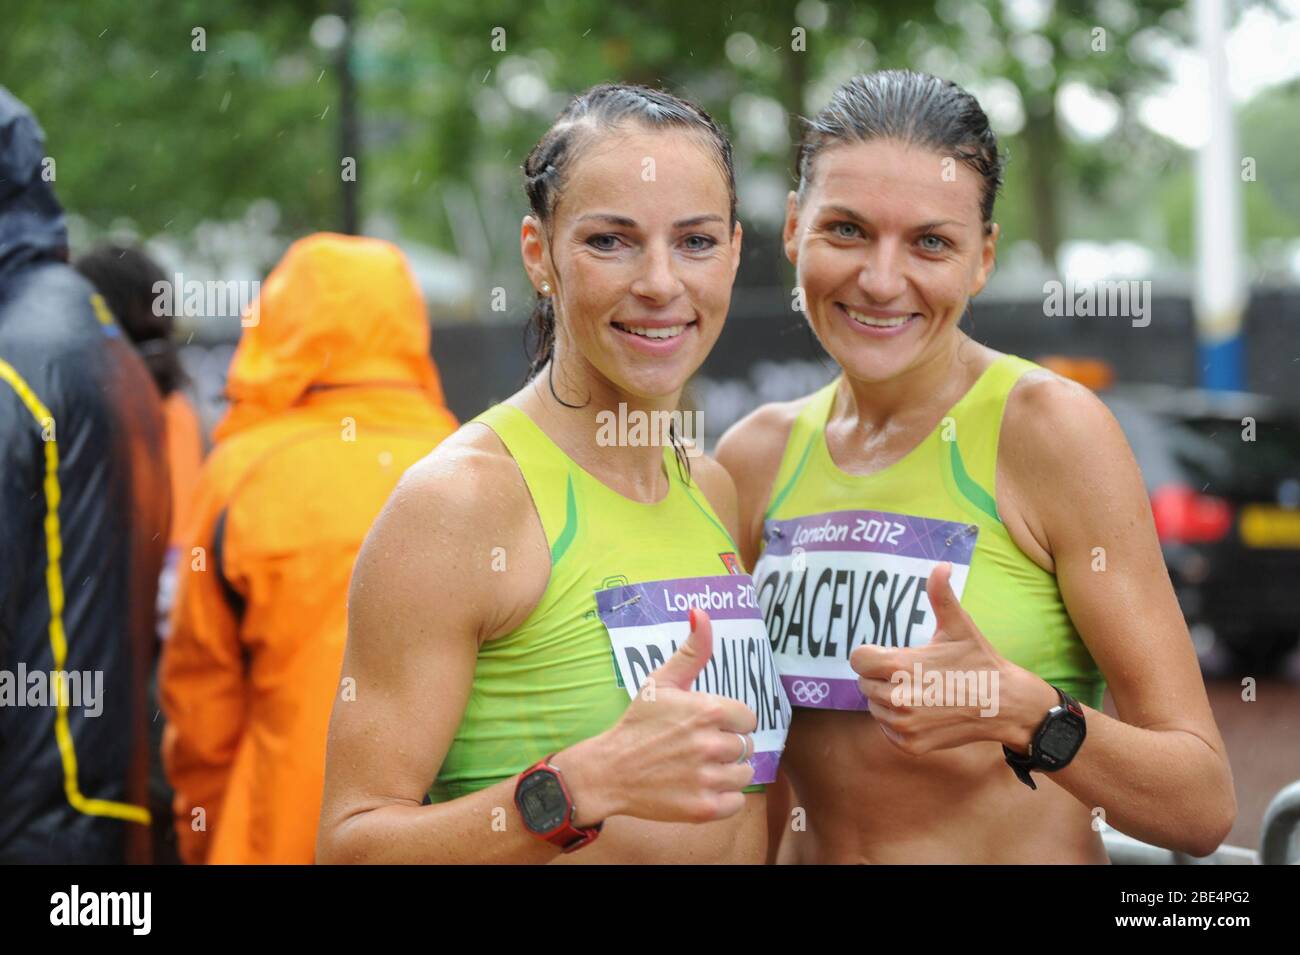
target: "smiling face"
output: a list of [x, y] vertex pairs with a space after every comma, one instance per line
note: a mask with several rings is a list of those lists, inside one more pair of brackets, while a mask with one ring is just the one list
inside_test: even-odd
[[534, 287], [550, 284], [557, 315], [555, 362], [573, 375], [581, 368], [616, 392], [645, 399], [674, 399], [691, 374], [700, 366], [720, 334], [728, 309], [740, 252], [741, 228], [732, 226], [728, 184], [708, 141], [687, 131], [653, 131], [635, 127], [600, 133], [582, 143], [568, 168], [548, 230], [532, 216], [525, 217], [521, 232], [521, 252]]
[[994, 263], [998, 227], [986, 232], [980, 210], [982, 179], [970, 166], [926, 149], [887, 139], [830, 146], [815, 159], [813, 177], [801, 204], [792, 192], [788, 204], [784, 238], [787, 256], [797, 269], [797, 282], [804, 292], [806, 314], [821, 343], [851, 378], [883, 383], [950, 352], [968, 299], [983, 289]]

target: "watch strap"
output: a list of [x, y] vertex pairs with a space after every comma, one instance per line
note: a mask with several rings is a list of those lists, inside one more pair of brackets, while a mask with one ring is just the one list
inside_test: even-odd
[[522, 815], [522, 808], [519, 804], [519, 787], [526, 778], [539, 771], [552, 775], [558, 784], [568, 808], [563, 821], [549, 832], [538, 832], [526, 826], [527, 830], [533, 835], [555, 846], [567, 854], [593, 842], [599, 835], [603, 827], [603, 821], [589, 827], [579, 827], [574, 825], [572, 820], [576, 814], [576, 804], [564, 781], [562, 771], [549, 762], [556, 754], [552, 753], [525, 770], [520, 776], [516, 788], [516, 803]]
[[[1048, 712], [1031, 739], [1028, 753], [1018, 753], [1004, 744], [1003, 748], [1005, 760], [1020, 780], [1035, 791], [1037, 787], [1030, 774], [1031, 770], [1054, 771], [1063, 768], [1071, 762], [1086, 736], [1086, 723], [1081, 705], [1072, 697], [1057, 686], [1049, 684], [1058, 694], [1059, 704]], [[1066, 711], [1079, 721], [1080, 733], [1079, 741], [1074, 751], [1063, 761], [1046, 762], [1043, 758], [1038, 744], [1052, 721], [1062, 717]]]

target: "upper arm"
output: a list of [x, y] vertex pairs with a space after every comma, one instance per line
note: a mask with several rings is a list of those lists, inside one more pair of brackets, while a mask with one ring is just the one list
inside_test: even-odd
[[507, 456], [490, 454], [454, 438], [406, 473], [366, 538], [355, 565], [349, 596], [349, 630], [341, 677], [345, 691], [336, 699], [329, 729], [323, 822], [341, 821], [354, 813], [392, 802], [420, 805], [448, 750], [468, 700], [480, 643], [518, 622], [541, 596], [550, 566], [544, 538], [515, 463]]
[[751, 571], [758, 558], [761, 545], [764, 516], [797, 409], [793, 402], [763, 405], [733, 425], [720, 439], [715, 452], [716, 460], [731, 476], [735, 483], [739, 529], [736, 539], [745, 566]]
[[1025, 520], [1050, 554], [1061, 593], [1070, 617], [1107, 680], [1123, 721], [1139, 726], [1193, 730], [1221, 753], [1223, 746], [1212, 718], [1198, 662], [1160, 550], [1144, 481], [1123, 432], [1105, 405], [1088, 389], [1056, 377], [1035, 376], [1016, 385], [1008, 402], [999, 454], [999, 477], [1010, 481], [1012, 496], [1022, 503]]

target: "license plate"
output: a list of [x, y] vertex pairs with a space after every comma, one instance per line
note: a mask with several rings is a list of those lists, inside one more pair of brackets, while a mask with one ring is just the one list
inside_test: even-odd
[[1258, 505], [1247, 505], [1242, 508], [1239, 525], [1240, 538], [1247, 547], [1258, 548], [1300, 548], [1300, 510], [1290, 510], [1279, 507]]

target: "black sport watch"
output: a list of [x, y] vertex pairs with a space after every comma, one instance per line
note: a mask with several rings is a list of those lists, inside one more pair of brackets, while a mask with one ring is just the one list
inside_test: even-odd
[[1081, 705], [1058, 687], [1053, 686], [1061, 701], [1049, 711], [1031, 739], [1028, 755], [1018, 753], [1003, 745], [1005, 758], [1020, 780], [1032, 789], [1037, 788], [1030, 774], [1030, 770], [1055, 771], [1069, 765], [1086, 738], [1086, 723]]

